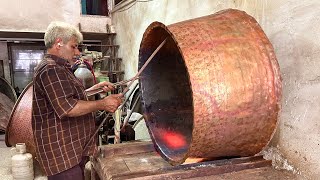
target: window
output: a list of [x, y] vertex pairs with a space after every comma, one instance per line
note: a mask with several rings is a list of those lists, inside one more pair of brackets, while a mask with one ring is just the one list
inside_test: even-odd
[[97, 15], [108, 16], [109, 14], [108, 6], [107, 4], [107, 0], [81, 0], [81, 6], [82, 10], [81, 10], [83, 15]]
[[12, 68], [14, 85], [12, 85], [16, 88], [17, 86], [21, 92], [30, 81], [31, 83], [33, 77], [34, 69], [41, 60], [42, 60], [45, 53], [44, 47], [40, 46], [20, 45], [12, 45], [11, 48], [11, 54], [13, 66]]
[[120, 3], [120, 2], [124, 0], [114, 0], [114, 4], [116, 5]]

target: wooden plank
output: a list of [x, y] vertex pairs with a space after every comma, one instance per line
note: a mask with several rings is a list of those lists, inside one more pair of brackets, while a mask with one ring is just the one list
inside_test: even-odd
[[151, 180], [172, 179], [184, 179], [188, 178], [201, 177], [215, 175], [227, 173], [241, 171], [241, 170], [258, 168], [262, 167], [271, 166], [271, 161], [269, 160], [262, 160], [258, 161], [246, 163], [234, 164], [229, 164], [221, 166], [215, 166], [199, 167], [195, 168], [178, 170], [166, 171], [149, 172], [145, 174], [138, 174], [138, 173], [119, 176], [118, 175], [112, 176], [112, 179], [116, 180], [133, 179], [138, 179]]
[[155, 151], [152, 142], [137, 142], [131, 143], [125, 143], [105, 146], [101, 147], [101, 151], [104, 155], [104, 158], [100, 157], [94, 161], [94, 168], [101, 179], [120, 179], [118, 180], [127, 179], [164, 179], [169, 178], [173, 179], [209, 176], [231, 172], [242, 171], [240, 170], [262, 167], [271, 166], [271, 161], [264, 160], [262, 156], [257, 156], [237, 158], [219, 160], [215, 160], [191, 164], [185, 164], [177, 166], [172, 166], [159, 155]]
[[114, 159], [113, 161], [109, 161], [109, 159], [101, 158], [97, 158], [99, 159], [95, 159], [91, 162], [93, 162], [93, 167], [101, 179], [111, 179], [114, 174], [118, 174], [120, 172], [125, 172], [130, 173], [130, 171], [123, 160], [124, 159], [117, 158], [119, 159]]
[[131, 154], [135, 154], [149, 152], [154, 152], [155, 150], [152, 142], [150, 141], [146, 141], [142, 142], [135, 142], [116, 144], [100, 146], [100, 151], [102, 155], [102, 157], [108, 158], [116, 156], [119, 156]]
[[117, 175], [125, 174], [124, 175], [135, 173], [142, 175], [146, 174], [150, 171], [155, 171], [162, 168], [166, 167], [171, 166], [169, 163], [162, 159], [160, 155], [153, 151], [154, 152], [147, 152], [135, 154], [127, 154], [119, 156], [113, 156], [106, 158], [99, 157], [99, 158], [93, 160], [93, 164], [94, 168], [101, 179], [112, 179]]
[[123, 158], [124, 161], [131, 172], [145, 171], [149, 171], [158, 170], [164, 168], [173, 167], [159, 155], [155, 153], [151, 153], [145, 154], [147, 153], [143, 153], [138, 155], [133, 158], [131, 155], [131, 157]]

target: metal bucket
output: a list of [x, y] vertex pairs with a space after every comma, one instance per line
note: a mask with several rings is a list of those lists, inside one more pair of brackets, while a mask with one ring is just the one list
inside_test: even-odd
[[6, 136], [5, 140], [8, 147], [14, 146], [18, 143], [25, 143], [27, 148], [27, 152], [31, 153], [35, 158], [35, 145], [33, 137], [32, 124], [31, 125], [32, 117], [32, 108], [33, 88], [33, 84], [31, 83], [26, 86], [24, 90], [19, 97], [14, 106], [12, 111], [6, 131]]
[[152, 23], [146, 30], [140, 45], [139, 58], [139, 69], [161, 42], [167, 37], [166, 42], [141, 75], [140, 86], [145, 120], [155, 147], [162, 157], [173, 165], [182, 163], [188, 158], [211, 158], [242, 156], [250, 156], [259, 152], [267, 145], [275, 130], [280, 105], [281, 91], [281, 80], [279, 68], [272, 45], [255, 19], [244, 12], [232, 9], [228, 9], [211, 15], [181, 22], [167, 26], [159, 22]]

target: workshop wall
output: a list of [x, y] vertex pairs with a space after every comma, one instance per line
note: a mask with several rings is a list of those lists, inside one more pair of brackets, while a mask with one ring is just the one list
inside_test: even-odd
[[40, 0], [2, 0], [0, 3], [0, 31], [25, 32], [44, 32], [51, 21], [62, 21], [70, 23], [77, 26], [81, 23], [81, 32], [107, 32], [106, 27], [107, 24], [110, 24], [110, 18], [105, 16], [101, 16], [81, 15], [81, 9], [80, 0], [60, 0], [56, 1]]
[[131, 5], [120, 8], [116, 8], [112, 14], [112, 21], [115, 27], [117, 34], [117, 43], [120, 44], [119, 54], [124, 60], [125, 79], [132, 77], [137, 73], [139, 47], [144, 32], [148, 25], [154, 21], [159, 21], [167, 25], [177, 22], [202, 16], [211, 14], [223, 9], [232, 8], [243, 10], [255, 18], [259, 23], [269, 38], [274, 47], [279, 62], [283, 80], [283, 88], [282, 109], [279, 116], [279, 125], [270, 146], [277, 147], [287, 160], [291, 164], [304, 175], [315, 179], [319, 177], [320, 173], [320, 80], [320, 33], [318, 32], [320, 21], [320, 11], [319, 13], [320, 3], [316, 0], [303, 1], [293, 0], [270, 0], [266, 1], [256, 0], [249, 1], [243, 0], [151, 0], [146, 2], [142, 1], [126, 0]]

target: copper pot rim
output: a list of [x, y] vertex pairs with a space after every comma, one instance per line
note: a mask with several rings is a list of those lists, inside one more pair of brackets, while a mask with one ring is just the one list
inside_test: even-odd
[[[150, 34], [153, 31], [158, 28], [160, 28], [165, 31], [166, 34], [167, 32], [167, 44], [169, 39], [172, 39], [180, 55], [184, 65], [183, 65], [186, 70], [186, 75], [189, 82], [190, 92], [191, 92], [190, 97], [192, 100], [192, 107], [194, 107], [193, 92], [194, 89], [192, 85], [190, 77], [190, 73], [187, 65], [186, 64], [186, 58], [180, 46], [180, 45], [175, 36], [170, 30], [170, 26], [177, 24], [175, 23], [167, 25], [163, 23], [158, 21], [153, 21], [155, 22], [150, 23], [145, 30], [142, 39], [140, 43], [139, 52], [139, 58], [138, 63], [141, 63], [140, 62], [141, 49], [143, 49], [143, 45], [145, 45], [145, 41], [149, 38]], [[147, 128], [150, 135], [152, 141], [155, 145], [155, 149], [159, 152], [160, 156], [171, 164], [176, 165], [181, 164], [188, 158], [190, 150], [190, 143], [188, 146], [184, 154], [183, 158], [173, 160], [171, 155], [168, 155], [162, 152], [164, 151], [159, 147], [163, 146], [158, 142], [158, 138], [156, 138], [153, 132], [153, 131], [154, 130], [149, 127], [148, 122], [146, 122]], [[139, 79], [139, 87], [143, 87], [141, 85], [141, 81]], [[193, 136], [191, 135], [190, 140], [191, 143], [193, 140]], [[194, 129], [192, 124], [192, 130], [191, 134], [193, 134]], [[140, 99], [144, 99], [143, 95]], [[194, 117], [194, 113], [193, 114], [193, 119]], [[194, 111], [194, 108], [192, 108], [193, 110]], [[143, 109], [145, 108], [144, 106]]]

